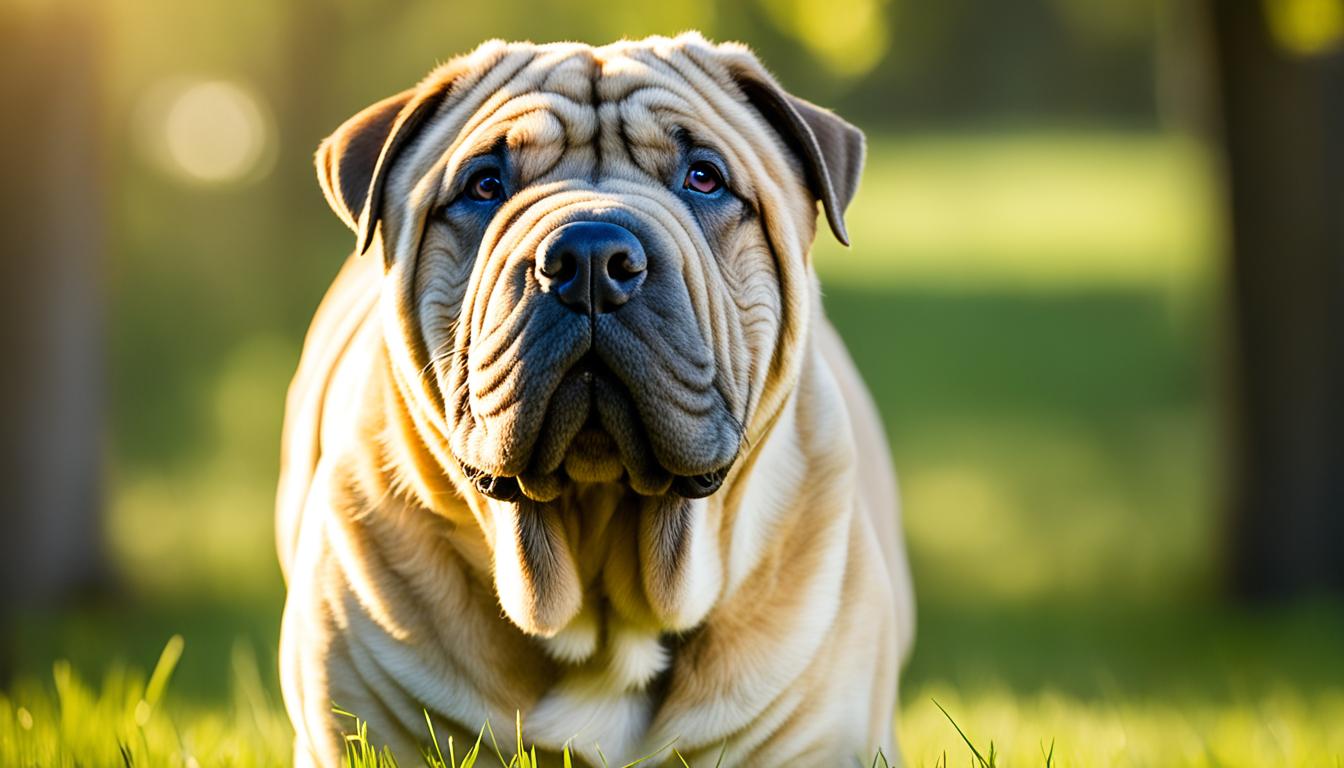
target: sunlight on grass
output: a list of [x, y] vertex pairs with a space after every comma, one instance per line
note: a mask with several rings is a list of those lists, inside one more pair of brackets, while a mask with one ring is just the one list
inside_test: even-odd
[[1104, 283], [1164, 288], [1209, 278], [1213, 274], [1217, 234], [1217, 203], [1211, 157], [1194, 141], [1178, 137], [1113, 134], [1032, 134], [998, 136], [874, 138], [859, 193], [846, 216], [853, 247], [847, 251], [822, 231], [817, 240], [817, 262], [824, 279], [886, 283], [906, 281], [981, 285], [1058, 286]]
[[1170, 600], [1175, 584], [1188, 593], [1209, 584], [1217, 565], [1217, 541], [1204, 533], [1217, 527], [1205, 425], [1170, 415], [1155, 416], [1110, 430], [1109, 440], [1101, 441], [1078, 425], [1043, 419], [1033, 422], [999, 419], [959, 420], [937, 426], [894, 427], [902, 486], [903, 519], [923, 598], [945, 601], [1084, 599], [1097, 594], [1123, 595], [1128, 600]]
[[180, 636], [170, 640], [150, 676], [118, 663], [108, 668], [100, 686], [93, 686], [78, 676], [67, 661], [56, 662], [50, 680], [24, 680], [0, 696], [0, 765], [13, 766], [134, 768], [142, 765], [184, 768], [225, 765], [247, 768], [288, 764], [292, 732], [283, 711], [267, 692], [255, 659], [243, 652], [234, 653], [232, 707], [175, 706], [168, 684], [183, 650]]
[[[909, 697], [899, 722], [899, 737], [908, 765], [933, 767], [970, 763], [981, 766], [1204, 766], [1335, 765], [1344, 751], [1344, 691], [1333, 689], [1305, 694], [1287, 686], [1264, 695], [1228, 698], [1187, 696], [1161, 700], [1118, 695], [1099, 699], [1047, 691], [1026, 695], [992, 687], [970, 695], [937, 683], [925, 686]], [[223, 765], [245, 768], [288, 763], [290, 731], [282, 709], [266, 694], [254, 661], [235, 653], [232, 706], [208, 709], [173, 703], [169, 682], [183, 648], [180, 636], [170, 640], [149, 678], [124, 666], [113, 666], [96, 688], [79, 679], [67, 663], [57, 663], [50, 681], [28, 680], [0, 699], [0, 764], [11, 766], [169, 766], [187, 768]], [[525, 720], [520, 717], [503, 748], [487, 723], [474, 745], [439, 742], [427, 718], [422, 765], [432, 768], [473, 768], [484, 765], [530, 768], [546, 765], [525, 742]], [[355, 714], [336, 710], [351, 721], [345, 765], [351, 768], [392, 768], [395, 764]], [[680, 765], [688, 765], [670, 746], [658, 752]], [[573, 761], [563, 755], [552, 764], [568, 768]], [[627, 768], [652, 760], [652, 756], [623, 765]]]
[[967, 751], [954, 727], [933, 702], [943, 705], [982, 753], [992, 740], [1002, 765], [1041, 766], [1053, 743], [1055, 766], [1187, 766], [1203, 768], [1246, 766], [1334, 766], [1344, 751], [1344, 730], [1336, 726], [1344, 720], [1344, 691], [1309, 696], [1288, 690], [1262, 697], [1228, 701], [1195, 698], [1164, 701], [1120, 697], [1094, 700], [1048, 692], [1032, 695], [1016, 695], [1007, 690], [965, 696], [941, 685], [920, 691], [904, 709], [899, 731], [909, 766], [940, 766], [946, 753], [949, 765], [965, 764]]

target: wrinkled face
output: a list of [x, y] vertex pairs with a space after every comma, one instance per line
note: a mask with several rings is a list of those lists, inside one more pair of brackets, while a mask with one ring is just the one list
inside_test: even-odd
[[[727, 72], [678, 49], [549, 47], [494, 50], [453, 81], [449, 93], [391, 172], [383, 229], [391, 269], [405, 275], [411, 334], [424, 351], [423, 371], [440, 395], [448, 449], [477, 488], [494, 498], [550, 501], [575, 482], [621, 482], [640, 495], [704, 496], [717, 490], [743, 448], [747, 428], [768, 382], [786, 318], [786, 295], [799, 294], [806, 270], [801, 244], [810, 240], [815, 214], [799, 163], [761, 114], [747, 103]], [[767, 226], [770, 217], [790, 226]]]
[[604, 606], [656, 640], [658, 631], [694, 627], [714, 603], [724, 575], [720, 533], [736, 479], [787, 404], [806, 356], [813, 279], [808, 262], [819, 200], [835, 235], [846, 240], [840, 214], [856, 188], [863, 152], [862, 134], [834, 115], [786, 94], [743, 46], [714, 44], [692, 33], [602, 47], [490, 43], [441, 67], [417, 87], [367, 108], [327, 139], [317, 153], [318, 179], [335, 212], [357, 232], [361, 253], [377, 242], [385, 269], [380, 307], [397, 400], [403, 464], [426, 469], [423, 499], [432, 506], [446, 478], [469, 507], [490, 546], [495, 587], [505, 613], [526, 632], [557, 640], [560, 657], [575, 663], [593, 652], [597, 618], [574, 619]]

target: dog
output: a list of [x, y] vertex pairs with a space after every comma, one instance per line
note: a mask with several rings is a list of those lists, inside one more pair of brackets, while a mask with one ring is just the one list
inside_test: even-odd
[[832, 113], [787, 94], [746, 47], [687, 34], [604, 46], [489, 43], [442, 65], [416, 86], [357, 113], [322, 143], [315, 158], [320, 185], [332, 209], [355, 232], [356, 246], [315, 315], [287, 401], [277, 519], [278, 552], [288, 587], [280, 644], [281, 687], [296, 733], [296, 765], [338, 765], [353, 722], [332, 711], [334, 704], [366, 721], [369, 739], [409, 765], [432, 740], [472, 743], [485, 722], [507, 733], [519, 718], [524, 742], [553, 757], [568, 747], [577, 762], [618, 764], [644, 755], [705, 765], [833, 765], [892, 756], [898, 675], [914, 633], [913, 595], [897, 509], [897, 489], [877, 410], [823, 309], [810, 254], [820, 207], [833, 235], [848, 245], [843, 212], [857, 189], [864, 155], [863, 134]]

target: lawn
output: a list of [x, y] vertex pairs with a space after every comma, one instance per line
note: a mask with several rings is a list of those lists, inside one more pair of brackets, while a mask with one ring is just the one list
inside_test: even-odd
[[[984, 757], [1017, 767], [1052, 766], [1340, 766], [1344, 756], [1344, 609], [1327, 601], [1249, 609], [1219, 599], [1220, 317], [1216, 211], [1209, 157], [1185, 139], [1107, 134], [1025, 134], [989, 137], [902, 137], [875, 140], [863, 189], [850, 215], [853, 251], [826, 244], [817, 250], [829, 314], [845, 336], [882, 409], [895, 454], [920, 607], [917, 649], [902, 683], [899, 735], [909, 765], [973, 765], [973, 755], [940, 704]], [[124, 578], [118, 589], [77, 608], [30, 613], [8, 634], [17, 674], [0, 698], [0, 765], [100, 765], [139, 765], [271, 765], [287, 761], [288, 733], [273, 674], [282, 592], [271, 549], [270, 510], [281, 394], [302, 330], [298, 325], [227, 337], [174, 397], [195, 404], [206, 439], [176, 463], [114, 462], [108, 534]], [[170, 680], [149, 675], [174, 634], [186, 640]], [[137, 444], [136, 415], [119, 395], [119, 444]], [[145, 323], [153, 309], [138, 305], [124, 322]], [[493, 726], [511, 744], [512, 723]]]

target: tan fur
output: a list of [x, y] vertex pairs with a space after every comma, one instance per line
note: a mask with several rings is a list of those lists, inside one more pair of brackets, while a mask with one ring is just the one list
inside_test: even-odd
[[[622, 763], [670, 743], [693, 764], [758, 765], [832, 765], [894, 751], [892, 724], [898, 671], [913, 638], [913, 604], [888, 453], [876, 410], [842, 344], [823, 316], [810, 251], [820, 200], [838, 237], [844, 238], [842, 212], [857, 183], [863, 148], [858, 132], [829, 113], [786, 96], [746, 49], [688, 35], [597, 47], [490, 43], [443, 66], [413, 90], [363, 112], [322, 145], [318, 171], [330, 203], [373, 252], [348, 261], [317, 313], [288, 399], [277, 521], [278, 549], [289, 588], [280, 643], [282, 683], [301, 765], [338, 765], [342, 748], [333, 702], [369, 721], [370, 737], [412, 765], [427, 741], [426, 712], [442, 741], [470, 742], [485, 720], [506, 734], [520, 712], [526, 741], [554, 754], [569, 741], [582, 761]], [[556, 470], [592, 480], [565, 485], [508, 446], [544, 446], [557, 427], [515, 396], [535, 372], [521, 355], [532, 341], [522, 311], [543, 305], [527, 275], [538, 242], [563, 221], [617, 215], [635, 220], [676, 280], [659, 322], [622, 325], [625, 310], [595, 321], [652, 367], [628, 405], [648, 427], [655, 455], [634, 494], [593, 465]], [[504, 140], [522, 184], [479, 234], [435, 216], [461, 163]], [[699, 220], [668, 188], [681, 156], [673, 125], [722, 154], [743, 205], [734, 221]], [[669, 494], [660, 477], [721, 461], [725, 449], [733, 466], [720, 490], [702, 500]], [[519, 479], [529, 498], [505, 503], [479, 494], [459, 464], [465, 451], [475, 467]], [[688, 411], [661, 406], [679, 397], [695, 405]], [[723, 423], [742, 429], [721, 446]]]

